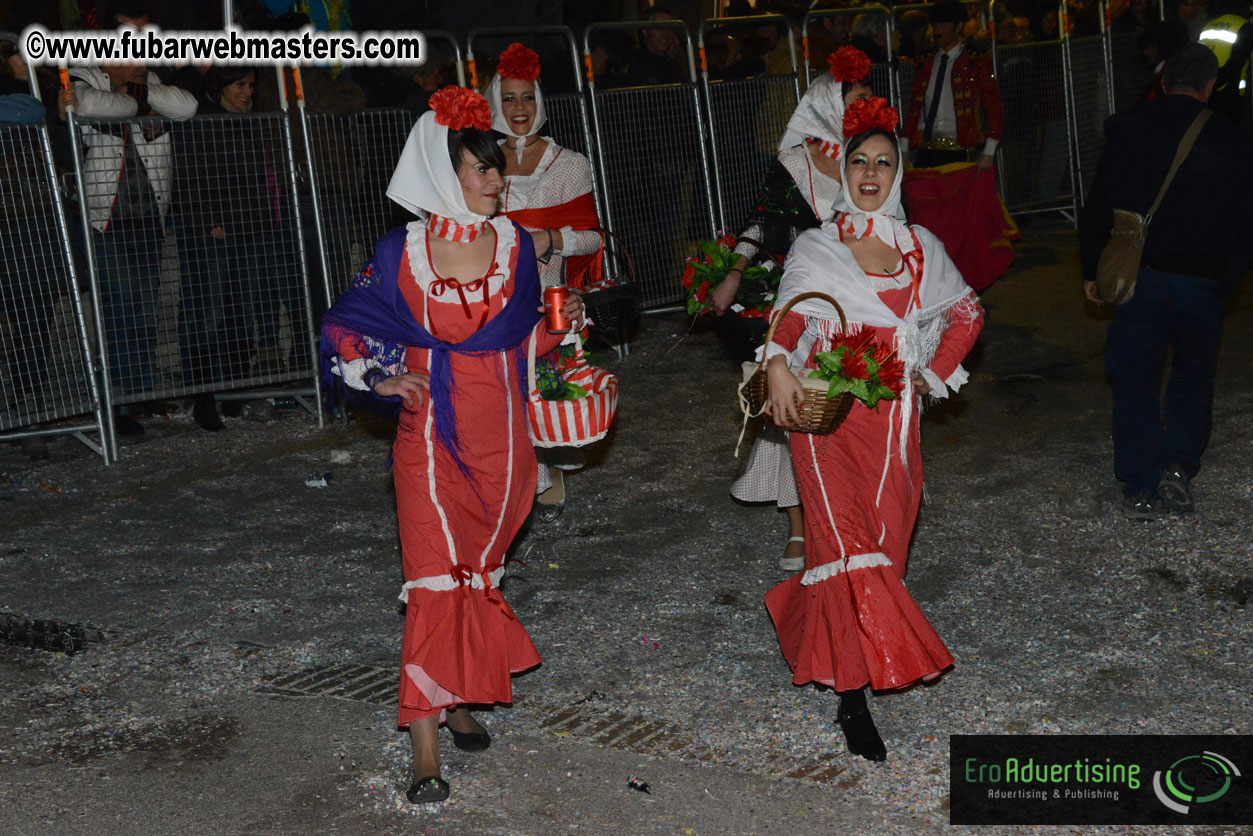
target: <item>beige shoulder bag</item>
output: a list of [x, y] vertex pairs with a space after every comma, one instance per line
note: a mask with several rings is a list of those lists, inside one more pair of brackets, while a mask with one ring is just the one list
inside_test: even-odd
[[1111, 238], [1102, 251], [1098, 265], [1096, 281], [1098, 293], [1106, 302], [1116, 305], [1124, 304], [1133, 298], [1143, 250], [1149, 225], [1177, 172], [1192, 149], [1202, 129], [1213, 111], [1205, 107], [1196, 117], [1181, 141], [1171, 167], [1152, 205], [1145, 216], [1125, 209], [1113, 209], [1113, 227]]

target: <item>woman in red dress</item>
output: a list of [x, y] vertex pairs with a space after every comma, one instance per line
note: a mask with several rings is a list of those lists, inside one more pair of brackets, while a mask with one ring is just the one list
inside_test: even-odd
[[[506, 162], [500, 212], [528, 230], [534, 239], [543, 287], [563, 285], [590, 293], [606, 285], [603, 268], [603, 236], [593, 194], [592, 170], [588, 159], [578, 152], [558, 145], [551, 137], [540, 134], [547, 120], [540, 80], [541, 67], [538, 54], [517, 41], [503, 51], [485, 95], [492, 110], [492, 127], [501, 134]], [[560, 517], [567, 497], [564, 472], [581, 468], [586, 461], [582, 451], [575, 447], [537, 448], [540, 465], [536, 518], [550, 522]], [[576, 337], [571, 333], [565, 342], [573, 343]]]
[[[781, 283], [778, 306], [807, 291], [822, 291], [839, 301], [848, 319], [848, 333], [867, 335], [895, 353], [904, 388], [899, 399], [870, 408], [856, 402], [844, 423], [831, 435], [790, 433], [791, 454], [806, 521], [806, 570], [771, 590], [765, 599], [796, 685], [819, 682], [841, 693], [838, 717], [851, 752], [878, 761], [887, 753], [867, 708], [863, 687], [890, 691], [938, 677], [954, 660], [901, 582], [922, 490], [918, 413], [922, 394], [944, 399], [968, 380], [960, 363], [976, 340], [984, 317], [978, 301], [933, 234], [898, 220], [901, 170], [895, 111], [879, 98], [852, 103], [845, 117], [846, 151], [844, 197], [851, 210], [837, 213], [832, 222], [798, 236]], [[824, 301], [810, 298], [789, 310], [766, 349], [770, 397], [768, 412], [784, 428], [795, 427], [801, 386], [789, 368], [815, 367], [814, 355], [829, 350], [841, 327], [835, 311]]]
[[[339, 375], [348, 387], [400, 403], [400, 419], [392, 453], [405, 582], [401, 597], [407, 602], [399, 699], [399, 726], [409, 728], [414, 748], [414, 783], [406, 795], [414, 803], [447, 799], [449, 786], [441, 777], [437, 730], [446, 721], [458, 749], [486, 750], [491, 738], [462, 706], [512, 702], [510, 675], [537, 666], [541, 658], [499, 590], [506, 551], [532, 508], [537, 469], [528, 433], [525, 370], [528, 340], [536, 340], [539, 352], [551, 350], [561, 340], [542, 326], [534, 246], [528, 233], [505, 218], [492, 218], [502, 185], [503, 156], [491, 136], [488, 103], [474, 91], [449, 86], [438, 92], [410, 135], [388, 189], [388, 196], [423, 218], [385, 235], [371, 260], [327, 314], [322, 329], [328, 372]], [[576, 296], [564, 310], [581, 328], [584, 307]]]

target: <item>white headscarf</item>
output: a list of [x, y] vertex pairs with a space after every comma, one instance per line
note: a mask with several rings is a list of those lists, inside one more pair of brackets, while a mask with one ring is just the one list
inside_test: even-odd
[[[845, 234], [860, 239], [871, 233], [889, 246], [898, 249], [903, 253], [907, 253], [914, 248], [912, 238], [901, 208], [901, 199], [904, 164], [898, 141], [896, 147], [898, 159], [895, 177], [887, 197], [878, 209], [868, 212], [861, 210], [853, 200], [854, 195], [847, 172], [847, 158], [844, 162], [842, 201], [837, 203], [837, 212], [834, 221]], [[847, 152], [842, 148], [842, 156]]]
[[804, 143], [807, 138], [812, 137], [838, 146], [838, 159], [842, 158], [844, 139], [842, 126], [845, 109], [844, 97], [841, 91], [843, 82], [837, 82], [830, 74], [824, 74], [812, 82], [790, 119], [778, 147], [779, 151]]
[[460, 181], [450, 159], [448, 148], [448, 127], [437, 123], [434, 111], [428, 111], [421, 116], [409, 134], [386, 192], [387, 196], [415, 214], [432, 214], [447, 218], [463, 226], [481, 226], [489, 217], [472, 212], [466, 205]]
[[492, 128], [508, 137], [517, 137], [517, 157], [520, 164], [526, 144], [525, 139], [537, 134], [546, 121], [546, 112], [540, 85], [538, 78], [533, 84], [536, 103], [536, 115], [527, 133], [519, 137], [515, 132], [503, 113], [501, 87], [503, 78], [497, 73], [490, 82], [486, 96], [492, 115]]

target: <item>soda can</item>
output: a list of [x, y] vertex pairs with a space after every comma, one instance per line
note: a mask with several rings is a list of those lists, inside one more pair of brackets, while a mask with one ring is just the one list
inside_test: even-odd
[[564, 286], [556, 286], [543, 289], [543, 298], [545, 309], [547, 328], [550, 333], [559, 334], [569, 333], [572, 323], [565, 315], [562, 310], [570, 294], [569, 288]]

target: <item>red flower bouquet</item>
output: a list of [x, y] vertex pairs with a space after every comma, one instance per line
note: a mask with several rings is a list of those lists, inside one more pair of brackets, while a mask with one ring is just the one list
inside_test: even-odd
[[497, 74], [503, 78], [511, 78], [534, 83], [540, 76], [541, 67], [538, 54], [533, 50], [526, 47], [519, 42], [513, 42], [500, 55], [497, 66]]
[[860, 49], [850, 46], [844, 46], [829, 55], [827, 59], [830, 74], [836, 82], [859, 82], [864, 80], [869, 76], [871, 65], [869, 57]]
[[827, 397], [833, 398], [847, 391], [868, 407], [875, 408], [880, 400], [893, 400], [899, 398], [904, 386], [905, 367], [893, 349], [877, 342], [868, 334], [848, 336], [841, 334], [834, 337], [832, 350], [815, 355], [818, 368], [810, 371], [809, 376], [829, 382]]
[[[739, 258], [734, 252], [736, 238], [728, 234], [714, 241], [703, 240], [698, 243], [698, 253], [687, 261], [680, 281], [687, 295], [687, 311], [689, 315], [700, 315], [714, 310], [709, 298]], [[778, 268], [749, 264], [743, 271], [732, 308], [740, 317], [765, 319], [777, 293], [781, 272]]]
[[472, 127], [484, 131], [491, 129], [491, 116], [489, 104], [482, 95], [470, 89], [450, 84], [430, 96], [430, 105], [435, 114], [435, 123], [449, 127], [450, 132]]
[[846, 108], [843, 120], [843, 129], [846, 140], [866, 131], [877, 128], [893, 134], [899, 121], [898, 111], [890, 106], [885, 98], [872, 97], [868, 99], [858, 99]]

